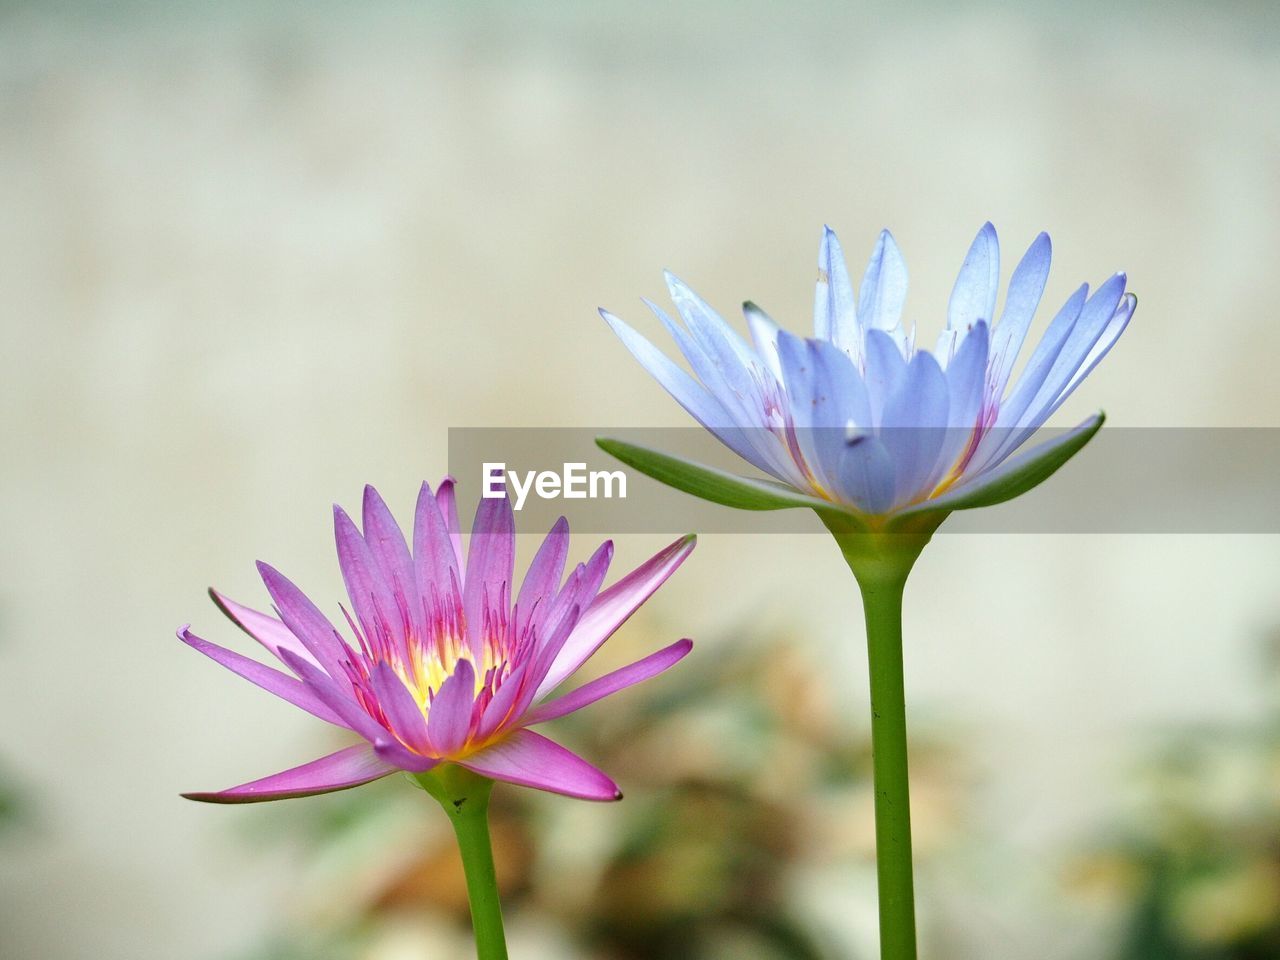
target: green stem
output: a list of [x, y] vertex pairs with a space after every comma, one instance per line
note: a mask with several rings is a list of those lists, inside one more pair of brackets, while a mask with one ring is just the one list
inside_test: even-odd
[[902, 601], [906, 580], [918, 555], [928, 541], [931, 530], [918, 534], [852, 533], [831, 527], [860, 588], [865, 615], [871, 696], [874, 798], [881, 960], [914, 960], [917, 956], [902, 635]]
[[488, 806], [494, 782], [454, 764], [443, 764], [430, 772], [413, 777], [417, 783], [437, 800], [448, 815], [458, 841], [467, 887], [478, 960], [507, 960], [507, 951], [488, 822]]
[[902, 597], [905, 580], [868, 581], [860, 580], [866, 622], [871, 696], [877, 863], [882, 960], [915, 960], [916, 952], [911, 825], [909, 799], [908, 760], [901, 624]]

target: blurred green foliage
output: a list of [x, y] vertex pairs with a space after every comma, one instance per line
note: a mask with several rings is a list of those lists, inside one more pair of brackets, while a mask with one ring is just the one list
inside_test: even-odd
[[1119, 902], [1122, 921], [1117, 960], [1277, 960], [1280, 956], [1280, 682], [1280, 637], [1268, 647], [1269, 707], [1255, 723], [1187, 729], [1165, 739], [1143, 765], [1133, 807], [1114, 840], [1100, 846], [1080, 863], [1081, 875]]

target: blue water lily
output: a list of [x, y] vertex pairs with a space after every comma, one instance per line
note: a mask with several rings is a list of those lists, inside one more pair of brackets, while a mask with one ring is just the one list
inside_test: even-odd
[[1044, 292], [1052, 248], [1047, 233], [1038, 235], [1014, 270], [998, 316], [999, 243], [992, 224], [983, 225], [964, 259], [948, 305], [946, 324], [932, 351], [917, 347], [915, 327], [903, 325], [908, 269], [890, 232], [881, 232], [856, 294], [836, 234], [827, 227], [821, 241], [812, 338], [784, 331], [753, 303], [743, 307], [751, 339], [741, 336], [683, 282], [668, 272], [665, 278], [680, 321], [645, 301], [675, 341], [692, 375], [614, 314], [600, 312], [635, 357], [692, 416], [731, 449], [777, 482], [740, 477], [614, 440], [602, 440], [600, 445], [631, 465], [670, 484], [718, 502], [755, 509], [810, 505], [823, 513], [842, 511], [874, 527], [911, 515], [943, 516], [953, 510], [1001, 502], [1041, 482], [1084, 445], [1102, 424], [1101, 412], [1053, 439], [1019, 452], [1115, 344], [1137, 306], [1121, 272], [1092, 290], [1085, 283], [1061, 306], [1015, 379], [1012, 374]]

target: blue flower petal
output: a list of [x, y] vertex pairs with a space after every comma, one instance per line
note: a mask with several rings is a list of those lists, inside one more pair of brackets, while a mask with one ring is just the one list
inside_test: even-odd
[[1011, 278], [1002, 315], [992, 334], [990, 347], [991, 365], [989, 384], [990, 395], [994, 398], [1001, 398], [1043, 293], [1051, 263], [1051, 242], [1048, 234], [1042, 232], [1033, 242], [1016, 268]]
[[866, 336], [866, 358], [865, 379], [869, 397], [871, 423], [878, 426], [886, 400], [896, 391], [906, 374], [907, 362], [898, 346], [889, 334], [881, 330], [868, 330]]
[[837, 237], [830, 227], [824, 227], [818, 260], [819, 273], [815, 291], [814, 312], [814, 334], [816, 338], [837, 343], [848, 349], [850, 345], [857, 345], [857, 355], [861, 354], [858, 333], [858, 322], [852, 286], [843, 252]]
[[946, 436], [949, 404], [949, 391], [947, 379], [934, 357], [926, 352], [919, 352], [912, 359], [902, 380], [886, 403], [877, 434], [895, 465], [894, 504], [904, 503], [929, 492], [922, 489], [933, 471]]
[[966, 256], [953, 289], [949, 303], [947, 328], [952, 329], [965, 329], [980, 319], [992, 323], [999, 284], [999, 249], [996, 231], [989, 221], [980, 230]]
[[889, 332], [899, 349], [905, 348], [906, 338], [902, 330], [901, 319], [907, 291], [908, 277], [906, 262], [888, 229], [881, 232], [861, 283], [857, 313], [860, 327], [865, 331], [878, 330]]

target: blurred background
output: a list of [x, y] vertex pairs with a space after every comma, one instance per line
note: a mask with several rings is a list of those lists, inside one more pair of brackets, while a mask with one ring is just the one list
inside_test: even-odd
[[[598, 304], [637, 320], [670, 266], [728, 316], [748, 296], [794, 330], [808, 325], [820, 225], [838, 229], [856, 272], [882, 226], [892, 227], [913, 272], [908, 311], [932, 340], [963, 252], [984, 219], [998, 225], [1009, 264], [1041, 228], [1056, 242], [1048, 301], [1124, 267], [1142, 305], [1120, 345], [1061, 413], [1065, 424], [1102, 405], [1123, 426], [1279, 426], [1280, 18], [1273, 3], [1079, 3], [1060, 4], [653, 4], [7, 3], [0, 7], [0, 441], [0, 681], [0, 957], [234, 960], [457, 958], [469, 952], [463, 897], [437, 810], [395, 778], [366, 790], [284, 804], [218, 809], [179, 800], [179, 790], [222, 788], [309, 759], [329, 747], [324, 726], [206, 662], [172, 638], [185, 621], [219, 643], [240, 642], [203, 593], [211, 583], [249, 604], [266, 604], [252, 561], [275, 562], [331, 608], [340, 594], [327, 513], [373, 481], [403, 515], [421, 481], [442, 475], [449, 426], [684, 426], [685, 418], [596, 318]], [[1274, 536], [939, 536], [913, 575], [906, 615], [923, 943], [936, 960], [1259, 960], [1280, 956], [1280, 690], [1273, 661], [1280, 614], [1280, 551]], [[499, 790], [499, 851], [515, 956], [522, 958], [871, 958], [875, 909], [867, 757], [867, 700], [858, 603], [834, 545], [816, 536], [706, 536], [689, 563], [614, 640], [598, 671], [686, 634], [700, 643], [681, 669], [555, 731], [616, 775], [628, 800], [605, 807]], [[618, 543], [617, 570], [636, 564], [661, 543], [639, 535]]]

